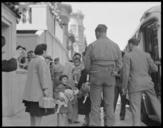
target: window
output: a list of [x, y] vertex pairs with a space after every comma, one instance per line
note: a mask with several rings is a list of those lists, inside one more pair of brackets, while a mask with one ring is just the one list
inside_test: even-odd
[[32, 8], [30, 8], [24, 7], [22, 10], [22, 12], [21, 19], [23, 23], [30, 23], [31, 25], [32, 21]]

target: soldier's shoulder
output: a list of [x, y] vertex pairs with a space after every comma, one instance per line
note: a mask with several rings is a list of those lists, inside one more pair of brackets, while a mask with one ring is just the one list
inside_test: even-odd
[[119, 48], [119, 45], [115, 42], [111, 40], [110, 41], [113, 45], [114, 46], [117, 48]]
[[143, 55], [148, 56], [149, 56], [151, 55], [147, 52], [141, 49], [137, 49], [137, 52], [143, 56]]
[[95, 41], [93, 42], [88, 45], [88, 49], [91, 48], [95, 46], [97, 42]]

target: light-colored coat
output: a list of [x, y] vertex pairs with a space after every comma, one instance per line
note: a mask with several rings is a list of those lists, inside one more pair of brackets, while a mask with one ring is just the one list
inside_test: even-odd
[[149, 71], [156, 71], [158, 70], [156, 65], [154, 63], [150, 55], [150, 54], [147, 53], [141, 50], [136, 47], [130, 52], [125, 54], [124, 58], [123, 67], [123, 82], [122, 84], [123, 88], [127, 88], [128, 86], [128, 91], [131, 92], [135, 92], [149, 89], [154, 87], [154, 85], [151, 78], [149, 74]]
[[28, 67], [27, 79], [25, 88], [24, 93], [23, 99], [29, 101], [37, 101], [35, 102], [39, 101], [39, 100], [43, 95], [43, 89], [47, 89], [49, 93], [49, 96], [52, 96], [53, 91], [52, 88], [52, 83], [50, 74], [50, 70], [48, 66], [45, 61], [45, 59], [41, 56], [37, 56], [36, 58], [32, 59], [32, 60]]

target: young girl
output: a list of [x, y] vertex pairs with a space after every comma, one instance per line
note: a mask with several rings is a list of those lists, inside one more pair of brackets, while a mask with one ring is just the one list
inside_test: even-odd
[[75, 94], [76, 95], [78, 92], [78, 90], [74, 88], [70, 85], [68, 83], [68, 76], [66, 75], [61, 75], [59, 79], [61, 83], [56, 87], [54, 92], [54, 96], [57, 101], [58, 107], [57, 112], [58, 120], [57, 124], [58, 122], [58, 126], [65, 126], [67, 125], [68, 115], [68, 110], [69, 102], [73, 100]]

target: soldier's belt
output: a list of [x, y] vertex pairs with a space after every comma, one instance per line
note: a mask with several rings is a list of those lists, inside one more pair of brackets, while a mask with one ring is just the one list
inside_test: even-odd
[[117, 61], [113, 60], [93, 60], [93, 63], [91, 64], [96, 65], [106, 66], [115, 65], [115, 62]]
[[97, 68], [97, 67], [92, 69], [90, 72], [91, 73], [95, 73], [99, 72], [108, 71], [110, 72], [113, 71], [114, 67], [110, 66], [109, 67]]

